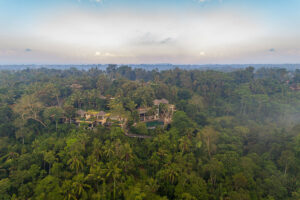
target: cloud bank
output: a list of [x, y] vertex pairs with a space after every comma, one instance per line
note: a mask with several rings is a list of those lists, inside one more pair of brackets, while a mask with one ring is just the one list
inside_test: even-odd
[[[144, 10], [87, 10], [81, 9], [64, 9], [60, 12], [46, 14], [42, 18], [38, 18], [21, 34], [10, 34], [0, 37], [0, 60], [12, 60], [21, 59], [49, 63], [53, 62], [76, 63], [160, 63], [165, 62], [183, 64], [228, 63], [249, 63], [249, 61], [279, 63], [288, 60], [292, 62], [300, 62], [299, 53], [300, 40], [298, 34], [287, 35], [286, 29], [276, 29], [270, 23], [263, 21], [260, 17], [249, 12], [231, 9], [216, 9], [207, 11], [203, 9], [202, 12], [193, 12], [189, 11], [175, 12], [168, 11], [144, 12]], [[211, 0], [210, 2], [220, 2], [217, 0]]]

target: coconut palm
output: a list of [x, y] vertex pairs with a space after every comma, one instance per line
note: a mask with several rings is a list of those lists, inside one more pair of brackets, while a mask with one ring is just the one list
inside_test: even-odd
[[69, 167], [73, 170], [76, 170], [76, 174], [78, 174], [79, 170], [82, 169], [83, 169], [83, 157], [81, 155], [75, 154], [67, 161], [68, 166], [69, 165], [71, 166]]
[[118, 165], [119, 164], [110, 162], [107, 164], [106, 177], [112, 179], [113, 183], [113, 199], [116, 199], [116, 185], [118, 181], [119, 181], [121, 177], [121, 173], [122, 171], [119, 167], [118, 169]]

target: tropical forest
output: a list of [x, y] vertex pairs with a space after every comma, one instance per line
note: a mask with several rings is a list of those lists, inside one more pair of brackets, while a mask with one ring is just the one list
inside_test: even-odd
[[300, 200], [300, 70], [288, 70], [284, 68], [260, 68], [248, 67], [229, 71], [173, 68], [166, 70], [149, 70], [127, 66], [109, 65], [105, 70], [95, 67], [87, 70], [74, 68], [62, 69], [54, 69], [44, 68], [0, 71], [0, 200], [77, 200], [81, 199], [110, 200], [274, 200]]

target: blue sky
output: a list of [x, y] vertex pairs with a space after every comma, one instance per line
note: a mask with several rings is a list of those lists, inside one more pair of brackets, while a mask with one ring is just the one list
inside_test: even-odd
[[130, 0], [25, 0], [0, 0], [0, 64], [66, 64], [117, 63], [121, 64], [134, 63], [162, 63], [185, 64], [196, 64], [267, 63], [300, 63], [300, 0]]

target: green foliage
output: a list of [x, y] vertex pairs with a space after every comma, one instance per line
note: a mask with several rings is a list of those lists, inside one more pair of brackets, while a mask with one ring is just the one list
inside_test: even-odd
[[36, 199], [44, 199], [51, 200], [62, 199], [62, 192], [60, 186], [60, 180], [52, 176], [48, 175], [48, 176], [38, 182], [34, 190], [34, 195]]
[[[105, 72], [97, 69], [92, 69], [87, 71], [74, 69], [64, 70], [41, 69], [17, 71], [0, 71], [0, 200], [13, 199], [99, 199], [103, 200], [110, 199], [162, 200], [171, 199], [201, 199], [205, 200], [234, 199], [238, 200], [279, 199], [295, 200], [300, 198], [300, 120], [300, 93], [289, 88], [299, 83], [299, 70], [290, 73], [283, 69], [260, 69], [255, 71], [252, 67], [232, 72], [189, 70], [148, 71], [141, 69], [133, 69], [127, 66], [118, 67], [111, 64]], [[111, 126], [97, 126], [95, 130], [87, 126], [78, 127], [74, 124], [76, 113], [79, 109], [90, 110], [102, 110], [110, 113], [125, 121], [123, 125], [116, 123]], [[149, 131], [145, 123], [139, 123], [138, 107], [151, 108], [146, 115], [154, 114], [159, 108], [159, 115], [163, 120], [170, 116], [170, 108], [164, 104], [153, 106], [153, 100], [165, 98], [177, 107], [171, 123]], [[145, 138], [133, 138], [140, 135], [149, 136]]]
[[193, 123], [188, 117], [185, 112], [181, 111], [178, 111], [174, 114], [173, 119], [172, 126], [178, 130], [180, 134], [181, 135], [182, 135], [186, 134], [188, 129], [191, 128], [193, 128], [194, 124]]
[[138, 123], [136, 126], [136, 133], [139, 134], [143, 135], [147, 135], [148, 133], [147, 127], [145, 123]]

